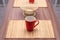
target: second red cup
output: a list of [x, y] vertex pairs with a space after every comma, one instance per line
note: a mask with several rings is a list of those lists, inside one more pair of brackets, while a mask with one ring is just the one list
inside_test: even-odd
[[28, 0], [30, 1], [28, 2], [33, 4], [34, 2], [34, 0]]

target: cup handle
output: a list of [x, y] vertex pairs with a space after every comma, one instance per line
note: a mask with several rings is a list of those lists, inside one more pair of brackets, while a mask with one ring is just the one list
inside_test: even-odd
[[35, 21], [38, 22], [34, 27], [35, 27], [39, 24], [39, 20]]

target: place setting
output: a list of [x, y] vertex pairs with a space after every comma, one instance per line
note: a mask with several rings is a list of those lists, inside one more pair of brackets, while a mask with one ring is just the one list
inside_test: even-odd
[[48, 7], [46, 1], [47, 0], [14, 0], [13, 7], [15, 8], [20, 7], [20, 8], [23, 12], [22, 11], [23, 16], [36, 16], [37, 14], [37, 12], [36, 12], [39, 7]]

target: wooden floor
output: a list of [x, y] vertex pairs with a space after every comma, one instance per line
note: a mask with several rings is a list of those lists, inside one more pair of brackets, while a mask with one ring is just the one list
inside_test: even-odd
[[[56, 34], [56, 38], [54, 39], [53, 38], [51, 39], [47, 38], [47, 39], [42, 38], [44, 39], [38, 39], [40, 40], [59, 40], [60, 36], [60, 30], [59, 32], [60, 28], [59, 30], [60, 26], [58, 20], [57, 20], [55, 12], [54, 12], [52, 7], [50, 3], [51, 2], [47, 0], [48, 6], [48, 8], [40, 8], [37, 10], [37, 14], [38, 13], [36, 17], [38, 18], [36, 19], [43, 20], [51, 20], [54, 30], [55, 34]], [[24, 20], [24, 18], [22, 14], [21, 15], [22, 11], [22, 10], [19, 9], [21, 8], [13, 8], [12, 4], [13, 6], [13, 1], [15, 0], [9, 0], [8, 7], [7, 5], [6, 13], [4, 19], [3, 24], [2, 28], [3, 27], [1, 31], [0, 32], [1, 33], [0, 36], [0, 40], [4, 40], [2, 35], [4, 34], [7, 27], [8, 21], [11, 20]], [[32, 39], [35, 40], [39, 40], [37, 39]], [[31, 40], [30, 38], [29, 40]], [[7, 40], [8, 40], [8, 39], [7, 38]], [[16, 39], [15, 38], [15, 40], [16, 40]], [[27, 39], [26, 38], [26, 40], [27, 40]]]

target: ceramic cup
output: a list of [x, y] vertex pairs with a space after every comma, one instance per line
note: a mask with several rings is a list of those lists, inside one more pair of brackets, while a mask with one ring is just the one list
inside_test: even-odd
[[22, 11], [23, 9], [23, 14], [25, 17], [28, 16], [36, 16], [37, 12], [36, 14], [36, 9], [37, 11], [38, 7], [21, 7]]
[[29, 0], [29, 3], [33, 4], [34, 2], [34, 0]]
[[27, 31], [33, 31], [33, 30], [39, 23], [39, 21], [33, 16], [28, 16], [26, 17], [25, 18], [25, 22]]
[[24, 10], [24, 15], [27, 16], [34, 16], [36, 12], [31, 10], [26, 10], [25, 12]]

